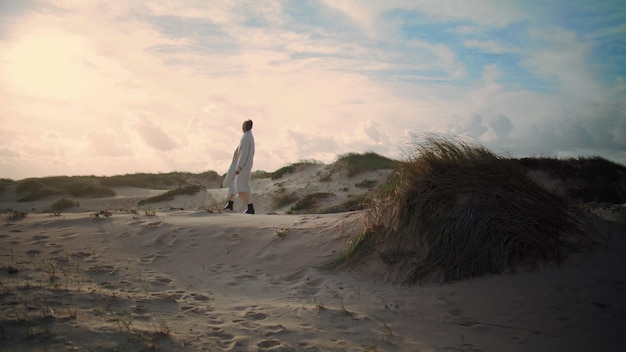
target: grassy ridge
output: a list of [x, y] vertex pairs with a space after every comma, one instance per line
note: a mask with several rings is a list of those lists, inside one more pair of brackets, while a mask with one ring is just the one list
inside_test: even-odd
[[202, 186], [196, 185], [188, 185], [186, 186], [169, 191], [157, 196], [142, 200], [138, 202], [138, 205], [143, 205], [147, 204], [173, 200], [176, 196], [181, 195], [194, 195], [202, 190]]
[[581, 221], [581, 213], [564, 199], [545, 190], [527, 176], [527, 170], [519, 161], [501, 158], [482, 146], [441, 138], [429, 138], [426, 143], [416, 146], [415, 153], [399, 166], [398, 172], [393, 174], [373, 204], [364, 233], [352, 240], [331, 266], [354, 261], [366, 254], [377, 253], [383, 262], [398, 269], [404, 282], [413, 283], [425, 279], [450, 281], [490, 274], [498, 274], [522, 264], [545, 262], [560, 263], [570, 252], [588, 249], [594, 242], [593, 233]]
[[546, 172], [550, 176], [556, 178], [563, 182], [567, 196], [573, 200], [587, 202], [612, 203], [616, 204], [626, 202], [626, 167], [599, 157], [586, 157], [562, 159], [542, 157], [540, 158], [523, 158], [518, 161], [527, 168]]
[[334, 168], [337, 169], [345, 170], [348, 176], [351, 177], [360, 174], [364, 172], [385, 169], [395, 169], [398, 165], [398, 161], [385, 157], [373, 152], [367, 152], [363, 154], [351, 153], [344, 154], [338, 157], [338, 160], [334, 163]]
[[176, 172], [163, 174], [149, 174], [143, 173], [122, 175], [107, 177], [85, 176], [62, 176], [38, 178], [29, 178], [14, 182], [9, 180], [0, 182], [0, 191], [14, 183], [16, 192], [21, 195], [19, 202], [35, 201], [46, 197], [58, 195], [70, 195], [76, 197], [109, 197], [115, 195], [114, 187], [134, 187], [148, 189], [171, 189], [189, 186], [190, 182], [219, 183], [220, 176], [213, 171], [196, 174]]
[[33, 201], [47, 197], [57, 195], [71, 195], [77, 197], [106, 197], [116, 195], [113, 190], [100, 184], [95, 176], [78, 176], [74, 177], [58, 176], [59, 177], [32, 178], [21, 180], [16, 183], [16, 193], [24, 195], [17, 201], [22, 202]]
[[288, 174], [294, 173], [303, 169], [310, 166], [322, 164], [320, 162], [313, 160], [301, 160], [301, 161], [293, 163], [278, 169], [276, 171], [267, 173], [258, 173], [254, 175], [259, 178], [269, 178], [273, 180], [279, 179]]

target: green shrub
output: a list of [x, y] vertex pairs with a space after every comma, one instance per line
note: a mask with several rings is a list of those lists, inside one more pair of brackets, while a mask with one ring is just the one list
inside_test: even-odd
[[69, 208], [75, 207], [79, 206], [78, 202], [73, 201], [68, 199], [63, 198], [54, 202], [50, 207], [51, 211], [56, 212], [60, 212]]
[[491, 274], [498, 274], [519, 264], [546, 262], [560, 263], [569, 252], [588, 249], [594, 241], [594, 234], [581, 221], [582, 215], [576, 208], [572, 208], [565, 200], [547, 192], [528, 177], [526, 171], [517, 161], [503, 159], [481, 146], [432, 136], [424, 144], [416, 146], [416, 152], [390, 177], [392, 186], [381, 193], [370, 210], [370, 220], [362, 234], [351, 241], [338, 258], [329, 265], [334, 266], [355, 260], [367, 253], [379, 253], [381, 260], [401, 272], [401, 281], [412, 283], [425, 279], [450, 281]]

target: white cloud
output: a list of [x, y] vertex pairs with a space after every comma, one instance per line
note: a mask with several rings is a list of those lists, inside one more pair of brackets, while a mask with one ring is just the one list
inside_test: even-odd
[[570, 94], [575, 99], [591, 100], [603, 98], [608, 92], [599, 81], [588, 59], [590, 49], [589, 45], [579, 41], [576, 33], [558, 28], [543, 28], [530, 31], [532, 35], [539, 44], [538, 47], [533, 49], [528, 58], [522, 61], [525, 67], [538, 76], [554, 82], [560, 91]]
[[84, 138], [89, 150], [89, 154], [93, 153], [94, 156], [116, 157], [133, 156], [133, 150], [129, 145], [121, 143], [115, 131], [109, 129], [103, 130], [88, 129]]
[[473, 39], [464, 41], [464, 45], [469, 48], [474, 48], [479, 49], [485, 52], [499, 54], [509, 52], [513, 49], [508, 48], [507, 46], [492, 40], [486, 41], [482, 41]]

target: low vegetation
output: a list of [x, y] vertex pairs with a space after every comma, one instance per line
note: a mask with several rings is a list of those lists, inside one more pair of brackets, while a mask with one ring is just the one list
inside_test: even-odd
[[[39, 200], [46, 197], [68, 195], [75, 197], [110, 197], [116, 194], [112, 188], [119, 187], [133, 187], [147, 189], [158, 189], [169, 190], [183, 188], [195, 184], [202, 184], [218, 187], [221, 177], [215, 171], [208, 171], [198, 174], [176, 172], [160, 174], [150, 174], [142, 173], [122, 175], [108, 177], [86, 176], [61, 176], [38, 178], [28, 178], [15, 182], [15, 190], [20, 196], [17, 202], [26, 202]], [[14, 181], [0, 181], [0, 191], [7, 185]]]
[[287, 174], [293, 173], [297, 171], [301, 170], [307, 167], [321, 164], [317, 161], [313, 160], [303, 160], [298, 162], [290, 164], [270, 173], [257, 174], [257, 177], [264, 178], [269, 178], [273, 180], [276, 180], [281, 178]]
[[0, 194], [4, 192], [8, 187], [13, 185], [16, 182], [10, 179], [6, 179], [2, 178], [1, 180], [0, 178]]
[[599, 157], [587, 157], [560, 159], [543, 157], [541, 158], [523, 158], [519, 160], [522, 165], [530, 170], [540, 170], [561, 181], [565, 188], [565, 194], [571, 199], [576, 201], [621, 204], [626, 203], [626, 167]]
[[62, 211], [71, 208], [80, 206], [79, 205], [79, 203], [75, 201], [64, 198], [61, 198], [53, 203], [50, 207], [50, 210], [53, 212], [58, 213]]
[[139, 201], [138, 204], [141, 205], [160, 202], [173, 200], [176, 196], [185, 195], [192, 195], [196, 194], [202, 190], [202, 186], [196, 185], [188, 185], [183, 187], [170, 191], [164, 193], [160, 195], [152, 197]]
[[317, 192], [315, 193], [307, 194], [302, 198], [297, 201], [291, 209], [291, 213], [296, 213], [309, 212], [318, 208], [319, 202], [335, 196], [335, 194], [327, 192]]
[[176, 188], [187, 185], [186, 177], [189, 174], [172, 172], [174, 173], [155, 174], [141, 173], [120, 175], [102, 178], [100, 181], [101, 184], [108, 187], [132, 187], [148, 189], [169, 189], [173, 187]]
[[394, 169], [398, 167], [398, 161], [385, 157], [373, 152], [368, 152], [363, 154], [353, 153], [344, 154], [338, 157], [338, 159], [332, 166], [332, 170], [344, 170], [347, 174], [349, 178], [365, 172], [386, 169]]
[[58, 177], [30, 178], [18, 181], [16, 182], [16, 192], [21, 195], [17, 202], [26, 202], [38, 200], [47, 197], [58, 195], [69, 195], [77, 197], [106, 197], [116, 195], [113, 190], [100, 184], [95, 176], [77, 176], [73, 177], [65, 176], [56, 176]]
[[369, 194], [361, 194], [357, 195], [350, 196], [344, 201], [336, 205], [319, 209], [318, 208], [318, 212], [322, 214], [337, 213], [356, 211], [360, 210], [367, 209], [372, 200], [372, 196]]
[[482, 146], [432, 136], [426, 143], [416, 146], [415, 151], [392, 175], [368, 211], [366, 230], [359, 236], [352, 240], [331, 266], [355, 262], [364, 256], [374, 256], [389, 265], [389, 270], [394, 271], [400, 282], [413, 283], [424, 280], [451, 281], [491, 274], [498, 274], [521, 265], [549, 262], [561, 263], [569, 252], [587, 250], [598, 239], [582, 220], [585, 216], [563, 198], [548, 192], [529, 177], [527, 170], [519, 161], [501, 158]]
[[287, 191], [282, 182], [280, 182], [274, 185], [278, 188], [272, 191], [271, 196], [271, 204], [274, 209], [284, 207], [296, 201], [297, 197], [295, 193]]

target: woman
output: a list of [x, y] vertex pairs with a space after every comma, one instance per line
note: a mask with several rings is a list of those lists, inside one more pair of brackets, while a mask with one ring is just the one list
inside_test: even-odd
[[230, 170], [234, 167], [234, 178], [232, 186], [229, 186], [228, 203], [223, 210], [233, 210], [235, 194], [238, 194], [243, 203], [247, 205], [247, 209], [243, 212], [246, 214], [255, 214], [254, 206], [251, 200], [251, 185], [250, 185], [254, 154], [255, 154], [255, 147], [254, 138], [251, 131], [253, 124], [252, 120], [245, 120], [242, 125], [243, 135], [237, 148], [233, 156], [233, 161], [226, 176], [225, 183], [229, 181]]

